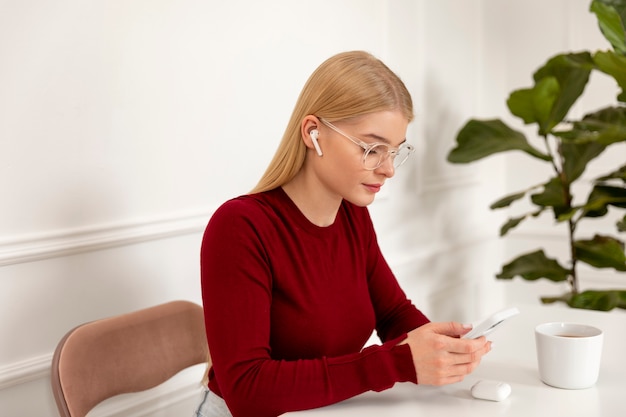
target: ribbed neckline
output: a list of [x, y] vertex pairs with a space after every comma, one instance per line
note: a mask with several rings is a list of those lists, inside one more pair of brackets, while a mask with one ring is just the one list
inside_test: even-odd
[[323, 237], [333, 233], [339, 228], [340, 218], [343, 208], [340, 207], [336, 218], [332, 225], [322, 227], [314, 224], [306, 218], [306, 217], [283, 189], [282, 186], [267, 192], [267, 196], [279, 203], [275, 209], [282, 211], [291, 219], [303, 230], [315, 236]]

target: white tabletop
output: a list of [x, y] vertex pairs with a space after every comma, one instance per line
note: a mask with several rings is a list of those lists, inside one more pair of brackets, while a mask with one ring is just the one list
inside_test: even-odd
[[[521, 313], [504, 324], [488, 337], [494, 342], [493, 349], [483, 360], [475, 372], [461, 382], [441, 387], [423, 386], [407, 383], [396, 384], [393, 388], [380, 393], [368, 392], [340, 403], [318, 409], [284, 414], [292, 417], [337, 416], [371, 417], [418, 416], [436, 417], [441, 416], [487, 417], [504, 415], [508, 416], [593, 417], [626, 416], [626, 315], [622, 310], [608, 313], [539, 305], [535, 306], [517, 306]], [[594, 387], [581, 390], [566, 390], [550, 387], [540, 381], [537, 371], [534, 328], [538, 323], [560, 321], [583, 323], [601, 328], [605, 332], [602, 364], [599, 379]], [[501, 381], [511, 385], [512, 393], [506, 400], [499, 402], [474, 399], [468, 390], [476, 382], [482, 379]]]

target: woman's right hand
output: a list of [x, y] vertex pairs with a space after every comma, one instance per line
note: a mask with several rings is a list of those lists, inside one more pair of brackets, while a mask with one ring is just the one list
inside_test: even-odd
[[460, 337], [471, 330], [471, 326], [455, 322], [447, 322], [443, 323], [428, 323], [409, 332], [406, 339], [399, 344], [409, 344], [419, 384], [436, 385], [443, 385], [461, 381], [467, 375], [474, 371], [479, 364], [483, 356], [491, 350], [491, 343], [483, 336], [476, 339], [461, 339]]

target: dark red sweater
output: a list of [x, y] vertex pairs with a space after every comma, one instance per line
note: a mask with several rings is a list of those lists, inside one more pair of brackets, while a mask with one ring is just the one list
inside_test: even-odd
[[[201, 250], [202, 289], [207, 336], [213, 362], [209, 388], [224, 398], [234, 417], [274, 417], [285, 412], [319, 407], [340, 401], [369, 390], [381, 391], [403, 381], [417, 382], [409, 345], [396, 346], [409, 331], [429, 321], [406, 297], [380, 252], [368, 210], [343, 201], [333, 225], [321, 228], [309, 222], [282, 189], [278, 188], [270, 192], [240, 197], [226, 202], [215, 212], [206, 229]], [[374, 329], [383, 342], [382, 346], [363, 347]]]

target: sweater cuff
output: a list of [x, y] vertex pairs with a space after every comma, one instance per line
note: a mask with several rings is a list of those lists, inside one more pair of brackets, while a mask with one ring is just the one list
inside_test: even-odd
[[380, 345], [369, 346], [358, 353], [341, 357], [328, 359], [328, 370], [330, 378], [333, 383], [333, 390], [338, 400], [350, 397], [362, 392], [370, 390], [379, 392], [391, 388], [396, 382], [411, 382], [416, 383], [417, 379], [414, 365], [409, 345], [396, 345], [406, 338], [406, 334]]
[[398, 382], [408, 382], [417, 383], [417, 377], [410, 347], [409, 344], [397, 345], [407, 338], [407, 334], [406, 333], [383, 344], [383, 347], [389, 347], [393, 360], [398, 371], [399, 378]]

